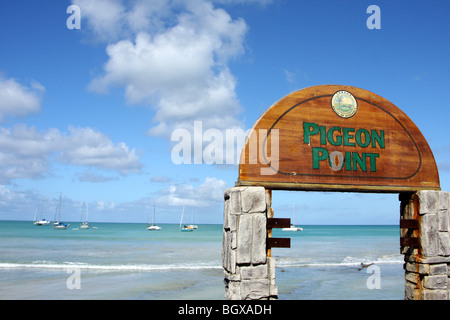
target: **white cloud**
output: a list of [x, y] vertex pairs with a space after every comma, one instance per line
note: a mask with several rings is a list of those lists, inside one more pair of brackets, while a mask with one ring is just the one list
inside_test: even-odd
[[30, 87], [23, 86], [14, 79], [6, 79], [0, 75], [0, 121], [3, 121], [6, 116], [13, 116], [18, 117], [33, 113], [40, 112], [42, 96], [45, 90], [45, 89], [42, 85], [35, 81], [31, 81]]
[[89, 128], [69, 128], [69, 134], [61, 132], [57, 129], [50, 129], [42, 133], [37, 131], [36, 128], [23, 125], [17, 125], [12, 128], [0, 128], [0, 183], [10, 183], [10, 180], [20, 178], [40, 178], [49, 171], [49, 162], [54, 157], [61, 162], [82, 166], [86, 166], [117, 171], [121, 174], [126, 174], [134, 172], [139, 172], [142, 166], [136, 153], [135, 149], [131, 149], [123, 142], [115, 144], [104, 134]]
[[104, 201], [98, 201], [97, 200], [95, 209], [99, 211], [104, 211], [113, 210], [116, 208], [116, 204], [114, 202]]
[[158, 200], [158, 203], [171, 206], [182, 206], [205, 207], [213, 205], [223, 201], [223, 196], [227, 186], [225, 181], [212, 177], [207, 177], [203, 183], [199, 186], [195, 187], [190, 184], [173, 184], [168, 188], [161, 190], [161, 196]]
[[59, 147], [61, 136], [58, 130], [48, 130], [45, 134], [38, 133], [34, 127], [29, 128], [24, 125], [16, 125], [13, 129], [0, 128], [0, 183], [9, 183], [9, 179], [24, 178], [37, 178], [42, 176], [48, 169], [48, 163], [49, 157], [53, 150]]
[[83, 29], [86, 25], [84, 22], [85, 18], [89, 20], [88, 27], [97, 39], [102, 41], [106, 41], [113, 38], [116, 38], [122, 27], [120, 24], [125, 13], [125, 9], [121, 2], [122, 1], [110, 0], [98, 0], [94, 1], [88, 0], [74, 0], [72, 4], [78, 5], [81, 9], [81, 16], [83, 25]]
[[[104, 67], [104, 73], [91, 81], [90, 89], [103, 94], [113, 87], [124, 88], [127, 103], [150, 105], [156, 109], [153, 128], [149, 130], [149, 134], [169, 137], [173, 128], [191, 126], [194, 120], [202, 120], [205, 127], [213, 127], [219, 129], [242, 127], [242, 123], [238, 118], [241, 108], [235, 92], [236, 80], [228, 66], [229, 60], [244, 53], [244, 38], [248, 27], [242, 19], [233, 20], [225, 10], [214, 7], [210, 1], [202, 0], [172, 1], [157, 1], [151, 4], [141, 1], [127, 2], [128, 8], [120, 1], [111, 1], [112, 18], [116, 20], [115, 35], [108, 34], [112, 29], [107, 27], [111, 21], [102, 18], [104, 13], [99, 13], [107, 2], [103, 0], [97, 9], [93, 2], [75, 1], [86, 14], [87, 23], [91, 24], [96, 34], [101, 33], [105, 39], [123, 39], [109, 44], [106, 50], [109, 58]], [[96, 24], [104, 20], [106, 30]], [[84, 10], [84, 4], [88, 9]]]
[[127, 174], [133, 172], [139, 172], [142, 166], [134, 148], [130, 150], [126, 144], [122, 142], [115, 144], [103, 133], [95, 131], [91, 128], [81, 128], [69, 127], [70, 135], [64, 137], [60, 159], [64, 162], [76, 165], [89, 166], [116, 170], [123, 174]]
[[[0, 185], [0, 219], [25, 219], [32, 220], [38, 204], [40, 205], [42, 201], [42, 196], [34, 192], [29, 190], [21, 191], [10, 189], [3, 185]], [[11, 214], [15, 214], [12, 218]]]
[[150, 30], [155, 31], [161, 29], [167, 24], [167, 20], [174, 16], [172, 9], [177, 6], [178, 0], [136, 0], [132, 1], [114, 0], [72, 0], [72, 3], [80, 7], [83, 24], [82, 28], [89, 30], [93, 40], [108, 43], [129, 37], [141, 31]]

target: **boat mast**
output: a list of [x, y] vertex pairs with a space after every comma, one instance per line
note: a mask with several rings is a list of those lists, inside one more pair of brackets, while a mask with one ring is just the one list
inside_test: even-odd
[[295, 215], [294, 210], [294, 205], [292, 202], [292, 220], [291, 225], [294, 226], [295, 226], [295, 222], [294, 219]]
[[183, 205], [183, 207], [180, 223], [180, 230], [182, 227], [181, 228], [182, 225], [183, 217], [184, 213], [184, 209], [185, 209]]
[[86, 205], [84, 201], [83, 204], [82, 219], [81, 223], [82, 221], [82, 223], [87, 222], [87, 218]]
[[59, 204], [58, 217], [58, 221], [60, 221], [61, 206], [61, 203], [62, 193], [60, 193]]

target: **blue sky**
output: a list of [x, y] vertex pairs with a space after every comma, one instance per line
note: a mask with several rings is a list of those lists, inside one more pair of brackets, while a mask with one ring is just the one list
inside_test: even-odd
[[[195, 212], [196, 223], [222, 223], [223, 192], [237, 180], [237, 165], [173, 164], [171, 134], [180, 127], [191, 131], [195, 121], [201, 121], [204, 130], [249, 129], [260, 115], [276, 101], [295, 90], [322, 84], [341, 84], [359, 87], [376, 93], [391, 101], [406, 113], [420, 129], [429, 143], [438, 164], [442, 190], [450, 190], [449, 94], [450, 82], [450, 5], [448, 1], [369, 1], [353, 0], [331, 1], [265, 0], [174, 0], [134, 1], [114, 0], [32, 1], [19, 0], [2, 3], [0, 13], [0, 219], [31, 220], [37, 207], [45, 200], [47, 219], [53, 218], [59, 193], [63, 193], [63, 218], [68, 221], [79, 221], [84, 200], [88, 203], [90, 221], [146, 222], [155, 204], [158, 221], [178, 223], [183, 204], [187, 213]], [[277, 217], [290, 217], [292, 203], [296, 209], [296, 222], [303, 224], [397, 224], [399, 217], [398, 195], [394, 194], [371, 194], [274, 192], [273, 206]], [[379, 6], [381, 14], [381, 29], [367, 29], [366, 22], [370, 15], [365, 11], [372, 4]], [[71, 14], [66, 12], [70, 4], [81, 8], [81, 29], [69, 29], [66, 23]]]

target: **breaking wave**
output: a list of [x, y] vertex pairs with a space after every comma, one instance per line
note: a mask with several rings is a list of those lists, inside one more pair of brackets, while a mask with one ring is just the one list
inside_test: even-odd
[[187, 270], [221, 269], [222, 267], [216, 264], [209, 263], [187, 264], [178, 264], [156, 265], [145, 264], [135, 265], [107, 265], [91, 264], [71, 262], [65, 262], [61, 263], [49, 262], [45, 262], [22, 263], [0, 263], [0, 268], [5, 269], [29, 269], [27, 268], [36, 269], [77, 269], [99, 271], [164, 271]]
[[281, 258], [276, 260], [276, 266], [279, 267], [289, 268], [292, 267], [348, 267], [361, 266], [361, 264], [367, 265], [368, 264], [404, 264], [403, 256], [393, 255], [387, 255], [383, 256], [374, 258], [367, 257], [363, 258], [353, 257], [348, 256], [340, 261], [313, 261], [315, 260], [304, 258], [306, 259]]
[[[100, 271], [139, 271], [146, 272], [157, 271], [198, 270], [211, 270], [215, 269], [220, 270], [222, 269], [220, 262], [216, 261], [197, 263], [190, 262], [188, 263], [166, 264], [115, 264], [111, 265], [95, 264], [91, 264], [79, 262], [63, 262], [41, 261], [35, 261], [30, 263], [4, 262], [0, 264], [0, 269], [64, 269], [73, 268], [85, 270]], [[361, 264], [397, 264], [404, 263], [403, 256], [393, 255], [388, 255], [373, 258], [369, 257], [364, 258], [347, 256], [340, 261], [322, 261], [311, 258], [285, 257], [275, 257], [276, 261], [276, 267], [283, 268], [308, 267], [346, 267], [361, 266]]]

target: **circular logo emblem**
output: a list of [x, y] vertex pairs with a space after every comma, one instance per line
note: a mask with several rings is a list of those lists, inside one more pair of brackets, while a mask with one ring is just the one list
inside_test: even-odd
[[331, 100], [331, 104], [332, 108], [337, 115], [343, 118], [349, 118], [353, 116], [357, 111], [357, 104], [356, 100], [353, 95], [349, 92], [343, 90], [341, 91], [337, 91], [333, 96]]

